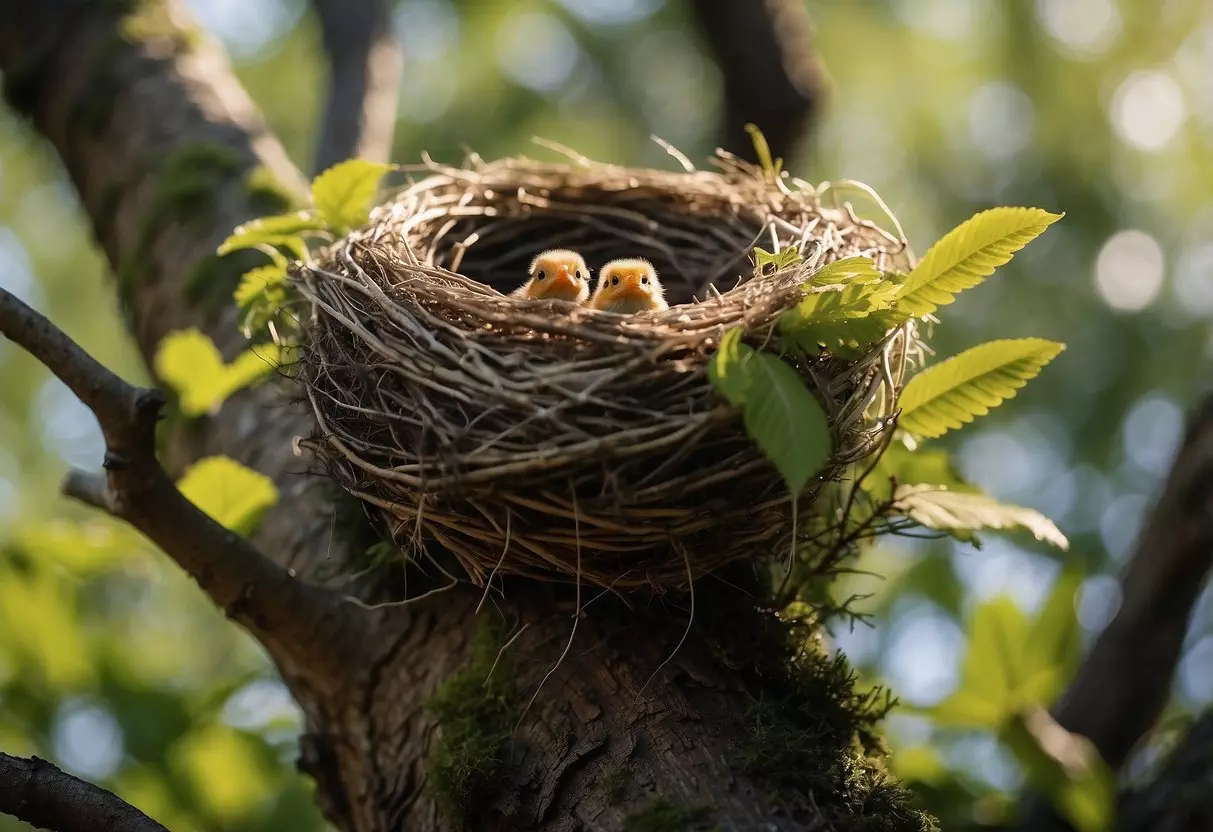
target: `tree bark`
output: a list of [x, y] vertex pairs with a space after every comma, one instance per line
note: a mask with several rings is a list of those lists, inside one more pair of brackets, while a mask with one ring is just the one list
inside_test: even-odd
[[[611, 830], [660, 817], [669, 828], [711, 827], [728, 830], [852, 828], [878, 807], [889, 829], [920, 829], [924, 818], [904, 807], [904, 795], [850, 749], [854, 733], [870, 729], [844, 677], [817, 687], [822, 706], [793, 707], [784, 721], [799, 731], [792, 753], [822, 750], [789, 789], [756, 779], [738, 754], [755, 736], [750, 706], [796, 698], [797, 691], [775, 671], [785, 656], [784, 634], [739, 591], [720, 592], [688, 632], [686, 599], [580, 599], [571, 589], [516, 582], [477, 615], [481, 591], [464, 584], [426, 599], [372, 610], [346, 603], [344, 666], [336, 671], [299, 662], [272, 643], [267, 646], [307, 717], [299, 764], [317, 780], [319, 801], [329, 819], [343, 830], [456, 829], [461, 821], [484, 830]], [[1, 0], [0, 59], [8, 99], [56, 148], [74, 182], [115, 272], [132, 333], [149, 366], [159, 340], [170, 331], [198, 325], [229, 358], [244, 348], [229, 294], [248, 261], [214, 256], [216, 246], [239, 221], [284, 208], [303, 183], [212, 42], [190, 26], [179, 4]], [[334, 510], [321, 479], [304, 477], [289, 438], [310, 432], [310, 420], [287, 408], [271, 387], [233, 396], [216, 416], [174, 430], [172, 463], [180, 464], [206, 454], [228, 454], [274, 479], [281, 497], [254, 538], [259, 549], [300, 578], [319, 582], [358, 563], [354, 542], [330, 534]], [[459, 725], [473, 725], [471, 748], [495, 752], [505, 763], [465, 783], [459, 765], [441, 765], [438, 752], [474, 766], [485, 757], [452, 751]], [[476, 657], [495, 616], [505, 622], [493, 674], [508, 674], [508, 691], [488, 702], [498, 684]], [[476, 798], [451, 801], [451, 779]]]

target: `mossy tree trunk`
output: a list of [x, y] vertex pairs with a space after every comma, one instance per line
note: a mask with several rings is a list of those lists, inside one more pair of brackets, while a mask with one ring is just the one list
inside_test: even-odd
[[[689, 608], [685, 599], [582, 597], [580, 611], [572, 589], [516, 583], [477, 612], [482, 593], [464, 584], [415, 603], [370, 611], [348, 603], [348, 619], [335, 628], [341, 666], [315, 666], [289, 645], [307, 640], [314, 624], [302, 616], [296, 633], [279, 633], [268, 647], [307, 717], [299, 765], [316, 779], [321, 807], [344, 830], [524, 829], [528, 830], [717, 828], [733, 830], [842, 828], [921, 829], [926, 823], [853, 740], [862, 735], [870, 744], [878, 703], [854, 697], [846, 668], [811, 650], [794, 661], [786, 633], [739, 592], [702, 592], [695, 627], [687, 631]], [[288, 207], [304, 184], [211, 41], [190, 26], [178, 3], [3, 0], [0, 4], [0, 61], [7, 99], [58, 150], [112, 266], [132, 334], [149, 365], [157, 343], [170, 331], [198, 325], [229, 359], [244, 348], [230, 295], [248, 260], [213, 256], [217, 243], [240, 221]], [[331, 493], [320, 480], [301, 478], [289, 437], [309, 432], [309, 423], [263, 389], [236, 395], [215, 417], [172, 427], [167, 453], [173, 467], [207, 454], [226, 454], [276, 479], [282, 498], [255, 538], [261, 549], [304, 581], [335, 580], [331, 563], [356, 563], [358, 544], [330, 539]]]

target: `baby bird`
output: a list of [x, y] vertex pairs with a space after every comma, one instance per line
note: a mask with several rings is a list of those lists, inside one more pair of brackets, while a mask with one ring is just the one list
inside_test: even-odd
[[542, 252], [530, 264], [528, 281], [512, 293], [514, 297], [537, 300], [563, 300], [580, 306], [588, 299], [590, 292], [590, 276], [588, 267], [580, 254], [572, 250], [554, 249]]
[[610, 261], [600, 270], [597, 288], [590, 302], [592, 308], [609, 312], [628, 314], [644, 311], [663, 311], [669, 308], [665, 300], [663, 287], [652, 264], [641, 258], [628, 258]]

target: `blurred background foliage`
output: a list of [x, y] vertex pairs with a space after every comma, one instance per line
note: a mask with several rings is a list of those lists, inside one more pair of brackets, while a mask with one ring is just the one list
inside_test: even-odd
[[[1116, 575], [1161, 484], [1213, 347], [1213, 8], [1200, 0], [1040, 0], [1008, 4], [987, 0], [814, 0], [809, 4], [833, 87], [816, 134], [787, 167], [810, 181], [847, 177], [870, 183], [887, 199], [918, 251], [977, 210], [998, 204], [1033, 205], [1068, 214], [996, 277], [945, 310], [932, 342], [943, 356], [994, 337], [1041, 336], [1066, 342], [1070, 348], [1014, 401], [949, 440], [964, 474], [1000, 499], [1040, 509], [1057, 521], [1074, 545], [1067, 555], [1019, 538], [986, 537], [983, 547], [899, 538], [875, 548], [837, 592], [863, 595], [871, 626], [839, 627], [834, 637], [867, 679], [888, 683], [906, 704], [888, 722], [894, 764], [950, 829], [1006, 822], [1025, 774], [991, 732], [954, 727], [933, 707], [953, 698], [991, 625], [1026, 634], [1025, 655], [1044, 650], [1062, 672], [1117, 608]], [[95, 470], [104, 450], [95, 420], [60, 383], [10, 344], [0, 346], [0, 749], [38, 755], [119, 792], [174, 830], [321, 829], [308, 784], [293, 771], [300, 717], [261, 651], [134, 533], [58, 497], [57, 484], [69, 464]], [[605, 162], [669, 164], [647, 135], [657, 133], [697, 160], [711, 151], [720, 107], [719, 75], [679, 0], [398, 0], [394, 20], [406, 54], [394, 159], [414, 163], [422, 150], [454, 162], [467, 146], [488, 157], [520, 152], [545, 156], [529, 139], [540, 134]], [[0, 284], [45, 313], [101, 360], [135, 382], [147, 379], [123, 326], [105, 267], [62, 167], [28, 128], [0, 109]], [[190, 0], [198, 20], [225, 43], [241, 78], [302, 169], [312, 157], [324, 75], [315, 23], [304, 0]], [[1142, 777], [1189, 719], [1213, 699], [1213, 609], [1207, 592], [1195, 615], [1168, 714], [1151, 744], [1136, 757], [1128, 777]]]

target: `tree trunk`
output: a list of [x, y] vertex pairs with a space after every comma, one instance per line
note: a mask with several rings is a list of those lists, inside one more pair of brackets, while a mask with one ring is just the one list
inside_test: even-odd
[[[857, 751], [856, 736], [874, 746], [871, 728], [881, 703], [855, 693], [846, 666], [823, 655], [810, 640], [789, 647], [788, 631], [742, 592], [713, 581], [697, 588], [695, 625], [688, 628], [690, 599], [582, 597], [571, 587], [547, 587], [518, 581], [477, 611], [482, 592], [465, 584], [414, 602], [371, 610], [349, 603], [343, 668], [312, 667], [288, 650], [268, 647], [307, 716], [300, 766], [315, 778], [324, 813], [343, 830], [527, 829], [922, 829], [930, 821], [906, 805], [906, 794], [882, 777], [878, 756]], [[198, 325], [229, 358], [243, 348], [230, 293], [249, 259], [214, 257], [215, 246], [240, 221], [287, 208], [304, 184], [212, 42], [189, 25], [177, 3], [0, 0], [0, 62], [8, 99], [51, 142], [62, 158], [114, 269], [133, 335], [149, 366], [158, 341], [172, 330]], [[175, 465], [215, 452], [231, 456], [275, 479], [282, 497], [255, 537], [260, 549], [303, 579], [339, 585], [362, 556], [353, 535], [331, 540], [332, 507], [324, 481], [303, 477], [289, 438], [310, 432], [310, 422], [265, 387], [234, 396], [216, 417], [174, 426], [170, 458]]]

